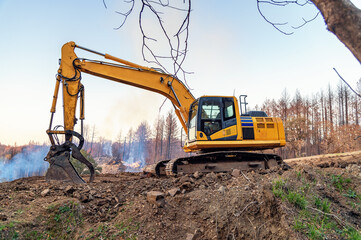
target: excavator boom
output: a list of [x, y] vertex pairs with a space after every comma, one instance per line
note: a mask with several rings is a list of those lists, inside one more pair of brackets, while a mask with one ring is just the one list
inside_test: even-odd
[[[234, 168], [266, 168], [283, 162], [278, 156], [270, 155], [244, 154], [239, 150], [258, 150], [285, 146], [285, 139], [282, 121], [278, 118], [263, 116], [241, 115], [236, 97], [218, 96], [205, 96], [195, 99], [187, 87], [177, 78], [160, 70], [146, 67], [106, 54], [102, 53], [77, 45], [73, 42], [68, 42], [62, 46], [60, 65], [57, 76], [51, 111], [51, 117], [49, 127], [47, 131], [52, 145], [46, 159], [51, 164], [45, 178], [49, 180], [67, 179], [80, 184], [85, 182], [75, 170], [70, 161], [70, 156], [87, 165], [91, 173], [89, 181], [94, 180], [94, 168], [83, 156], [80, 151], [84, 141], [83, 137], [84, 103], [84, 87], [81, 81], [82, 73], [88, 74], [120, 83], [133, 86], [161, 94], [172, 102], [177, 116], [187, 136], [184, 148], [185, 152], [204, 152], [204, 155], [161, 161], [152, 167], [147, 167], [149, 173], [173, 175], [178, 172], [207, 171], [229, 171]], [[64, 123], [63, 130], [59, 130], [57, 126], [52, 128], [54, 115], [60, 87], [62, 88], [63, 98], [63, 107]], [[108, 62], [79, 58], [75, 52], [75, 47], [103, 57], [114, 62]], [[74, 132], [74, 126], [77, 122], [76, 111], [79, 99], [80, 117], [81, 123], [81, 133]], [[60, 145], [57, 134], [65, 134], [65, 142]], [[79, 139], [79, 145], [72, 144], [74, 136]]]
[[[74, 182], [79, 183], [86, 182], [76, 172], [70, 161], [70, 151], [73, 157], [87, 165], [90, 170], [91, 174], [89, 181], [93, 180], [94, 170], [92, 166], [80, 153], [81, 146], [77, 147], [72, 143], [72, 139], [75, 135], [82, 142], [84, 111], [84, 87], [81, 83], [81, 73], [85, 73], [121, 83], [130, 85], [158, 93], [168, 98], [172, 103], [178, 118], [183, 128], [187, 133], [187, 127], [189, 107], [195, 99], [186, 86], [179, 80], [175, 77], [158, 70], [142, 66], [110, 55], [97, 52], [77, 45], [73, 42], [68, 42], [62, 46], [60, 65], [56, 79], [56, 83], [51, 110], [51, 119], [47, 133], [50, 139], [52, 146], [45, 160], [49, 161], [50, 167], [46, 177], [49, 180], [57, 180], [60, 178], [67, 178]], [[53, 118], [56, 108], [59, 90], [62, 83], [63, 101], [64, 130], [52, 129]], [[75, 52], [75, 47], [99, 55], [117, 63], [112, 63], [78, 58]], [[81, 134], [74, 132], [74, 126], [77, 121], [76, 114], [76, 110], [78, 99], [80, 100], [80, 108]], [[57, 134], [65, 134], [65, 143], [61, 144], [57, 142]]]

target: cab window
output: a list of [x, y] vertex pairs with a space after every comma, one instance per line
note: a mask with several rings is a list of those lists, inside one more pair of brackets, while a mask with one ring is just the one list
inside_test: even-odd
[[229, 98], [225, 99], [225, 110], [224, 112], [225, 116], [225, 120], [235, 117], [235, 112], [233, 99], [232, 98]]
[[197, 117], [198, 105], [198, 101], [194, 103], [193, 103], [191, 107], [190, 114], [189, 124], [188, 133], [188, 137], [189, 141], [193, 141], [196, 140], [196, 131]]
[[201, 113], [201, 128], [204, 133], [208, 136], [222, 129], [222, 127], [221, 122], [222, 124], [221, 107], [222, 107], [221, 102], [218, 98], [209, 98], [211, 99], [207, 99], [202, 102]]

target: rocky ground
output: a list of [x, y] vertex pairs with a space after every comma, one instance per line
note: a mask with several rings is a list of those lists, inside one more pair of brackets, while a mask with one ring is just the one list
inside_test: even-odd
[[361, 152], [349, 154], [339, 154], [291, 160], [286, 161], [293, 168], [286, 171], [278, 169], [244, 172], [235, 170], [231, 173], [182, 175], [175, 178], [160, 178], [146, 177], [139, 173], [104, 174], [97, 176], [94, 184], [78, 185], [45, 182], [43, 177], [33, 177], [0, 184], [0, 239], [190, 239], [352, 239], [361, 239]]

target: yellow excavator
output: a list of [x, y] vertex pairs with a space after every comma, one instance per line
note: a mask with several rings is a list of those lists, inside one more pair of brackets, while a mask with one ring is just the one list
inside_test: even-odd
[[[144, 173], [156, 175], [176, 175], [180, 173], [209, 172], [228, 172], [234, 169], [246, 170], [259, 168], [264, 169], [284, 164], [279, 155], [258, 153], [251, 151], [277, 148], [286, 145], [283, 123], [280, 118], [267, 116], [264, 112], [256, 111], [246, 112], [246, 95], [241, 95], [239, 104], [237, 98], [233, 96], [203, 96], [196, 99], [185, 85], [177, 78], [158, 69], [141, 66], [113, 56], [105, 54], [69, 42], [63, 45], [61, 52], [60, 66], [58, 70], [52, 104], [50, 123], [47, 131], [51, 144], [49, 152], [45, 158], [50, 164], [46, 176], [46, 180], [53, 180], [70, 181], [76, 183], [86, 183], [76, 171], [70, 161], [70, 154], [89, 168], [90, 174], [89, 183], [94, 180], [94, 169], [92, 165], [80, 152], [84, 142], [83, 133], [84, 107], [84, 87], [81, 81], [82, 73], [86, 73], [91, 75], [144, 89], [161, 94], [170, 100], [173, 105], [177, 116], [187, 136], [184, 146], [184, 151], [199, 153], [185, 157], [160, 161], [144, 168]], [[59, 125], [52, 128], [52, 126], [60, 86], [62, 87], [64, 124], [63, 129], [59, 129]], [[79, 58], [74, 51], [76, 47], [113, 61], [109, 62]], [[74, 126], [77, 122], [76, 113], [79, 98], [81, 133], [74, 132]], [[64, 134], [64, 143], [59, 143], [58, 134]], [[74, 137], [79, 139], [77, 146], [74, 142]], [[244, 112], [241, 110], [244, 103]]]

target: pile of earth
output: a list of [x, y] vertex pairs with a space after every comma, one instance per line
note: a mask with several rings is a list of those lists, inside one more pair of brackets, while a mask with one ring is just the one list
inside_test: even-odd
[[184, 175], [173, 178], [163, 178], [147, 177], [139, 173], [100, 174], [93, 183], [82, 185], [67, 184], [56, 182], [46, 182], [43, 177], [31, 177], [0, 184], [0, 239], [190, 239], [357, 239], [361, 239], [361, 152], [345, 154], [330, 155], [286, 161], [292, 168], [286, 171], [279, 168], [244, 172], [235, 169], [232, 173], [216, 173]]

